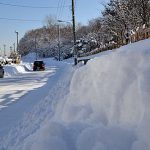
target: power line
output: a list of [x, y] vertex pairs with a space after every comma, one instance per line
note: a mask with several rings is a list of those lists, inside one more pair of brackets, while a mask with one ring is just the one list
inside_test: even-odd
[[60, 3], [60, 0], [58, 0], [58, 3], [56, 13], [56, 18], [57, 20], [59, 16], [57, 15], [59, 15], [59, 11], [60, 5], [59, 7]]
[[62, 7], [62, 4], [63, 0], [59, 0], [58, 2], [57, 11], [57, 19], [60, 18], [61, 11]]
[[[10, 6], [14, 7], [18, 7], [31, 8], [36, 8], [43, 9], [47, 9], [51, 8], [56, 9], [59, 7], [57, 6], [36, 6], [22, 5], [12, 4], [8, 3], [4, 3], [0, 2], [0, 5]], [[67, 5], [62, 7], [66, 8], [64, 7], [69, 7], [69, 5]]]
[[60, 14], [60, 18], [62, 18], [64, 10], [65, 0], [62, 1], [62, 2]]
[[[64, 14], [64, 9], [65, 11], [64, 7], [66, 4], [66, 0], [59, 0], [58, 5], [59, 6], [57, 10], [57, 20], [61, 19], [59, 20], [61, 20]], [[68, 7], [69, 8], [65, 10], [69, 11], [70, 6], [71, 8], [71, 3]], [[65, 14], [69, 14], [71, 13], [67, 13]], [[71, 0], [69, 0], [69, 1], [70, 1]], [[65, 20], [66, 20], [66, 19], [65, 18]]]
[[15, 21], [28, 22], [41, 22], [41, 20], [37, 20], [27, 19], [20, 19], [10, 18], [6, 18], [0, 17], [0, 20], [4, 20]]
[[62, 14], [62, 8], [64, 0], [61, 0], [59, 12], [59, 19]]

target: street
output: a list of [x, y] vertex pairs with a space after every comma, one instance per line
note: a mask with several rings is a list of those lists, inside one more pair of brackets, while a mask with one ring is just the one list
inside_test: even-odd
[[50, 69], [48, 69], [45, 71], [29, 72], [12, 77], [8, 77], [6, 78], [0, 79], [0, 138], [1, 138], [8, 132], [10, 128], [16, 124], [18, 120], [20, 120], [23, 116], [23, 114], [31, 110], [33, 106], [37, 103], [43, 98], [45, 97], [52, 86], [53, 79], [54, 75], [56, 72], [56, 68], [54, 67]]

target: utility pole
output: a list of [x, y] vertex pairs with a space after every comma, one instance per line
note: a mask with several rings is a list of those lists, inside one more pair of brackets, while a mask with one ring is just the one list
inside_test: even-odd
[[12, 52], [12, 46], [10, 46], [10, 55]]
[[61, 39], [60, 41], [61, 37], [60, 39], [61, 35], [61, 24], [59, 23], [69, 23], [70, 25], [70, 22], [61, 20], [57, 20], [58, 24], [57, 26], [58, 30], [57, 28], [58, 34], [58, 60], [60, 61], [61, 60], [61, 56], [63, 52], [62, 50], [61, 52]]
[[37, 49], [36, 45], [37, 39], [37, 35], [35, 33], [35, 47], [36, 57], [36, 61], [37, 59]]
[[14, 49], [14, 53], [15, 51], [15, 43], [13, 43]]
[[19, 34], [16, 30], [15, 32], [17, 36], [17, 50], [16, 50], [18, 53], [18, 34]]
[[0, 46], [0, 56], [2, 56], [2, 51]]
[[74, 0], [72, 0], [72, 20], [73, 28], [72, 26], [73, 30], [73, 43], [75, 44], [73, 44], [74, 58], [74, 64], [77, 65], [77, 55], [76, 42], [76, 37], [75, 24], [75, 19], [74, 6]]
[[6, 45], [4, 43], [3, 47], [4, 45], [4, 58], [6, 54]]
[[58, 59], [60, 62], [60, 25], [58, 23]]

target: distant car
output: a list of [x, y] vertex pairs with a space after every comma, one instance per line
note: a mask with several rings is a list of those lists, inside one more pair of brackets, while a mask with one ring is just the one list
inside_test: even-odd
[[3, 78], [4, 76], [4, 69], [2, 65], [0, 63], [0, 78]]
[[33, 67], [33, 71], [44, 71], [45, 69], [45, 63], [41, 60], [36, 60], [35, 62], [34, 60]]

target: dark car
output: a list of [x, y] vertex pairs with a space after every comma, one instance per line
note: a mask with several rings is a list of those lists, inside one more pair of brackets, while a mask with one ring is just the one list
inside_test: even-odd
[[4, 69], [2, 65], [0, 63], [0, 78], [3, 78], [4, 76]]
[[33, 67], [33, 71], [44, 71], [45, 69], [45, 63], [41, 60], [36, 60], [35, 62], [34, 60]]

